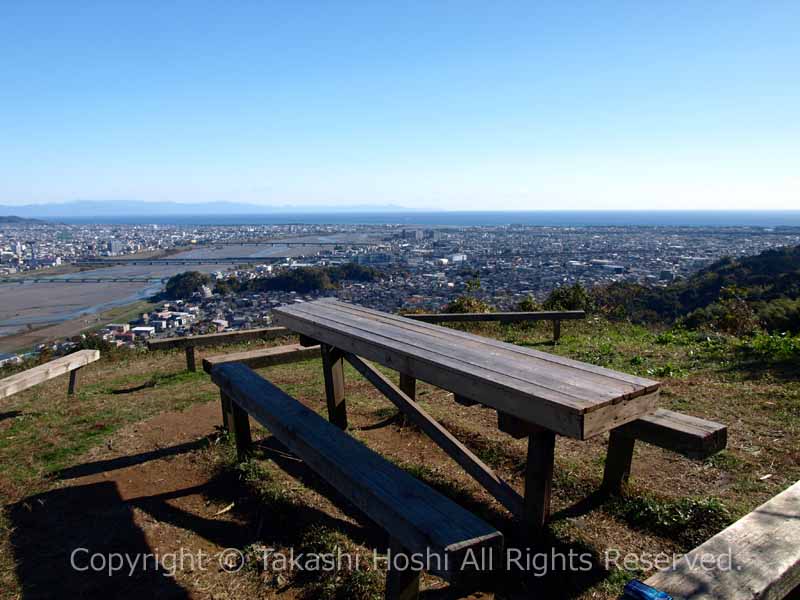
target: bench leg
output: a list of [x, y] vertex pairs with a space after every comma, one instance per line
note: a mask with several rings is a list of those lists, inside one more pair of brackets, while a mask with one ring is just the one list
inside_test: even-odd
[[231, 409], [231, 417], [230, 422], [233, 428], [237, 452], [237, 457], [239, 461], [244, 461], [251, 449], [252, 445], [252, 437], [248, 413], [233, 401], [230, 401]]
[[629, 478], [631, 469], [635, 442], [635, 438], [623, 435], [615, 431], [611, 431], [610, 436], [606, 460], [602, 488], [606, 493], [616, 494], [620, 492], [624, 484], [626, 484]]
[[[392, 539], [389, 546], [390, 558], [390, 562], [387, 574], [385, 593], [385, 600], [416, 600], [419, 594], [420, 576], [420, 572], [409, 568], [404, 570], [400, 570], [392, 568], [392, 563], [397, 555], [401, 556], [407, 553], [399, 543]], [[404, 559], [400, 558], [398, 562], [402, 565]]]
[[555, 344], [560, 340], [561, 334], [561, 320], [553, 320], [553, 340]]
[[229, 397], [220, 389], [220, 399], [222, 419], [222, 426], [225, 431], [229, 432], [233, 431], [232, 416], [232, 407], [233, 403]]
[[344, 389], [344, 378], [343, 359], [340, 352], [328, 345], [322, 345], [323, 372], [325, 383], [326, 398], [329, 417], [329, 421], [343, 430], [347, 430], [347, 416]]
[[72, 370], [70, 373], [67, 395], [71, 396], [75, 394], [78, 385], [79, 377], [79, 372], [82, 367]]
[[526, 471], [524, 505], [524, 521], [530, 533], [535, 536], [542, 530], [549, 518], [554, 459], [555, 439], [555, 432], [544, 430], [539, 432], [531, 433], [528, 437], [528, 449]]
[[186, 346], [185, 349], [186, 358], [187, 366], [187, 370], [194, 372], [196, 371], [195, 350], [194, 346]]

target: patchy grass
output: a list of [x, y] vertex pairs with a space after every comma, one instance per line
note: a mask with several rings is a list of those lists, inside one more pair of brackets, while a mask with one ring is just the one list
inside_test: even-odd
[[[542, 582], [527, 582], [519, 573], [505, 573], [488, 586], [502, 598], [539, 590], [541, 598], [615, 598], [626, 581], [649, 573], [604, 569], [599, 558], [608, 547], [628, 552], [684, 552], [800, 478], [800, 379], [781, 366], [787, 342], [710, 336], [682, 330], [659, 330], [591, 318], [563, 323], [561, 342], [552, 345], [550, 324], [540, 323], [524, 327], [490, 324], [477, 328], [484, 335], [663, 381], [661, 406], [729, 424], [729, 449], [699, 463], [645, 444], [637, 444], [631, 483], [624, 498], [603, 499], [593, 495], [602, 475], [606, 440], [601, 437], [584, 442], [558, 438], [553, 496], [554, 518], [541, 548], [582, 549], [595, 556], [590, 574], [566, 585], [560, 575]], [[51, 474], [77, 463], [90, 448], [114, 444], [118, 429], [168, 410], [187, 410], [197, 403], [218, 399], [218, 391], [203, 372], [186, 373], [184, 353], [177, 351], [154, 354], [136, 353], [107, 357], [85, 369], [78, 396], [66, 398], [64, 377], [8, 398], [0, 414], [0, 495], [5, 505], [56, 485]], [[237, 517], [246, 522], [255, 539], [246, 550], [255, 555], [264, 544], [286, 549], [344, 547], [370, 551], [381, 546], [380, 533], [359, 520], [358, 513], [336, 499], [336, 493], [277, 448], [266, 446], [248, 462], [235, 466], [230, 443], [215, 445], [213, 465], [242, 486], [235, 492]], [[497, 504], [417, 430], [392, 419], [398, 412], [352, 369], [346, 367], [346, 394], [352, 435], [431, 486], [496, 525], [513, 541], [520, 529]], [[479, 407], [463, 407], [452, 402], [451, 394], [419, 382], [418, 399], [425, 409], [512, 485], [521, 491], [526, 443], [497, 432], [495, 412]], [[362, 569], [307, 580], [288, 578], [276, 572], [255, 568], [242, 573], [265, 596], [286, 591], [290, 597], [370, 598], [380, 594], [384, 573]], [[319, 413], [326, 414], [319, 360], [273, 367], [262, 372], [283, 389]], [[8, 520], [0, 519], [0, 588], [18, 596]], [[241, 350], [253, 345], [207, 349], [209, 355]], [[425, 576], [427, 587], [442, 587], [441, 581]]]
[[668, 501], [647, 497], [625, 497], [613, 499], [605, 505], [604, 509], [614, 516], [623, 520], [632, 527], [639, 530], [646, 530], [677, 541], [682, 544], [687, 551], [704, 541], [726, 527], [733, 521], [731, 513], [723, 503], [714, 498], [684, 498]]

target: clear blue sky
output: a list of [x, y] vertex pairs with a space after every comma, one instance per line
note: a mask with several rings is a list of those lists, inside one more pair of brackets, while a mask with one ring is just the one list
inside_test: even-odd
[[390, 204], [436, 209], [800, 208], [800, 2], [717, 1], [633, 2], [226, 2], [53, 2], [12, 0], [0, 3], [0, 204], [72, 200], [241, 201], [283, 205]]

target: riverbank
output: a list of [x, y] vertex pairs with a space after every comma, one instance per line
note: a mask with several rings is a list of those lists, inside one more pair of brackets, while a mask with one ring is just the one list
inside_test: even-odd
[[127, 322], [152, 309], [154, 304], [146, 300], [140, 300], [123, 306], [119, 306], [94, 314], [87, 314], [76, 318], [37, 328], [33, 327], [23, 332], [0, 337], [0, 353], [16, 353], [30, 349], [40, 344], [75, 336], [82, 333], [95, 330], [111, 322]]

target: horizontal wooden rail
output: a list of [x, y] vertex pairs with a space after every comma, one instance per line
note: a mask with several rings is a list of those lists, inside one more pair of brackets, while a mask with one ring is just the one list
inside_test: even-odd
[[59, 376], [69, 373], [70, 377], [68, 389], [68, 394], [73, 394], [77, 387], [77, 373], [79, 369], [100, 359], [100, 354], [99, 350], [92, 350], [86, 349], [64, 356], [0, 380], [0, 399], [4, 398]]
[[479, 313], [445, 313], [411, 314], [402, 315], [408, 318], [425, 322], [434, 323], [467, 322], [501, 322], [505, 323], [548, 320], [553, 321], [585, 319], [585, 311], [577, 311], [547, 311], [525, 312], [501, 312]]
[[305, 347], [298, 344], [283, 345], [242, 352], [207, 357], [203, 359], [203, 369], [210, 374], [213, 367], [220, 364], [239, 362], [251, 368], [256, 369], [275, 365], [291, 363], [321, 357], [320, 346]]
[[479, 322], [494, 322], [511, 323], [537, 321], [553, 321], [553, 342], [558, 342], [561, 336], [561, 320], [585, 319], [585, 312], [580, 310], [573, 311], [548, 311], [514, 312], [464, 313], [447, 313], [413, 314], [403, 315], [408, 318], [426, 323], [456, 323]]
[[193, 336], [189, 336], [150, 340], [147, 343], [149, 350], [165, 350], [183, 348], [186, 354], [187, 367], [188, 371], [196, 371], [195, 347], [210, 347], [238, 343], [255, 340], [267, 340], [292, 335], [291, 331], [284, 327], [270, 327], [268, 328], [260, 328]]
[[197, 348], [215, 346], [262, 339], [272, 339], [284, 336], [292, 335], [290, 331], [283, 327], [268, 327], [210, 334], [149, 340], [147, 344], [149, 350], [165, 350], [183, 348], [189, 346]]

